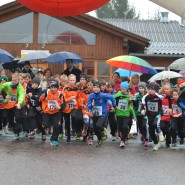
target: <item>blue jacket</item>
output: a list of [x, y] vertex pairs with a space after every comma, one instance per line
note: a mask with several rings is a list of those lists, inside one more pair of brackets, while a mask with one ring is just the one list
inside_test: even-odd
[[[112, 97], [114, 96], [105, 93], [99, 92], [101, 93], [95, 94], [94, 92], [89, 95], [88, 100], [87, 107], [92, 110], [93, 116], [107, 116], [108, 113], [107, 108], [107, 103], [109, 99], [112, 103], [112, 106], [115, 107], [116, 105], [116, 100]], [[95, 105], [96, 106], [92, 106], [92, 102], [94, 99]]]

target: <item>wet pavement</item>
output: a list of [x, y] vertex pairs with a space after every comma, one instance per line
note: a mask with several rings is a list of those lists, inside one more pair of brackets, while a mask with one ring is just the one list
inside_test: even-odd
[[96, 140], [93, 146], [89, 146], [85, 143], [81, 141], [74, 141], [70, 144], [66, 144], [64, 139], [58, 147], [52, 146], [49, 143], [49, 138], [45, 143], [38, 139], [31, 140], [26, 138], [21, 138], [21, 141], [14, 141], [11, 136], [8, 137], [0, 137], [0, 185], [79, 185], [118, 185], [116, 184], [130, 185], [134, 184], [139, 185], [185, 185], [185, 145], [170, 149], [165, 148], [163, 144], [159, 151], [152, 151], [152, 143], [148, 150], [144, 150], [139, 140], [129, 140], [125, 150], [118, 147], [118, 141], [114, 142], [109, 139], [105, 141], [102, 147], [98, 148], [95, 147]]

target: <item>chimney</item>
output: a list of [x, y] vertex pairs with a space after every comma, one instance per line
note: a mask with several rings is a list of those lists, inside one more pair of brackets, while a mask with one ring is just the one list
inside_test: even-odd
[[160, 22], [167, 23], [169, 22], [168, 17], [169, 12], [161, 12], [161, 15], [162, 17]]

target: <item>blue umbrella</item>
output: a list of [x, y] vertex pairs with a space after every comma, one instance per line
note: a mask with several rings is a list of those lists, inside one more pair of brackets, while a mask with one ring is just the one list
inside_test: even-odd
[[65, 51], [61, 52], [57, 52], [51, 55], [44, 60], [47, 62], [61, 64], [67, 63], [66, 62], [67, 59], [71, 59], [72, 60], [74, 64], [81, 63], [83, 62], [82, 58], [81, 58], [77, 55], [71, 52], [68, 52]]
[[12, 62], [14, 59], [14, 57], [8, 52], [4, 50], [0, 49], [0, 64], [2, 64], [8, 62]]
[[139, 74], [137, 75], [143, 74], [141, 73], [128, 70], [125, 70], [121, 68], [119, 68], [115, 71], [114, 71], [113, 75], [116, 71], [117, 72], [119, 73], [121, 77], [126, 76], [131, 76], [135, 74]]

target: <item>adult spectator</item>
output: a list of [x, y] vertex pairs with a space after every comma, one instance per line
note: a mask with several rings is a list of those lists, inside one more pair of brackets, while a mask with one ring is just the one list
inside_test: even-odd
[[67, 59], [66, 62], [67, 68], [68, 69], [64, 70], [63, 74], [67, 75], [68, 77], [70, 74], [74, 74], [76, 77], [78, 83], [80, 80], [80, 74], [82, 73], [80, 69], [76, 68], [73, 64], [73, 61], [71, 59]]
[[117, 72], [115, 72], [112, 77], [112, 81], [114, 82], [115, 86], [114, 85], [114, 89], [117, 93], [120, 89], [120, 86], [121, 82], [122, 82], [120, 78], [120, 74]]
[[31, 79], [35, 78], [34, 77], [33, 71], [31, 69], [30, 61], [25, 61], [24, 66], [22, 69], [22, 73], [29, 73], [31, 75]]

